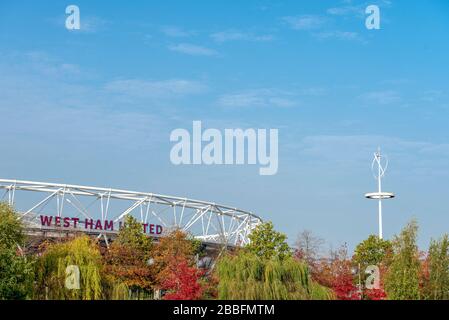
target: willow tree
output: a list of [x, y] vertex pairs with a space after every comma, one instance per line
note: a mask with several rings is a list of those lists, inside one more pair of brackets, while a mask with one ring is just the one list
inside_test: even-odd
[[319, 285], [310, 279], [308, 268], [304, 263], [298, 261], [291, 257], [283, 257], [282, 259], [278, 257], [267, 259], [243, 250], [235, 255], [226, 255], [220, 259], [217, 265], [217, 274], [219, 279], [218, 294], [218, 299], [245, 300], [306, 300], [333, 299], [333, 295], [332, 291]]
[[[37, 261], [36, 272], [37, 277], [36, 282], [36, 298], [58, 300], [74, 299], [79, 300], [94, 300], [103, 298], [102, 279], [101, 273], [102, 269], [101, 255], [98, 248], [97, 244], [91, 240], [88, 236], [81, 236], [67, 242], [51, 244]], [[72, 279], [75, 282], [73, 286], [66, 283]], [[79, 270], [79, 279], [77, 274], [74, 270]]]

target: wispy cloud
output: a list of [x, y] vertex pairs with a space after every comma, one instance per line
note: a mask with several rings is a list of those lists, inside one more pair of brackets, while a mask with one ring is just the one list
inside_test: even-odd
[[421, 100], [428, 102], [437, 102], [444, 98], [446, 95], [446, 93], [442, 90], [427, 90], [423, 92], [421, 96]]
[[283, 20], [291, 29], [299, 31], [303, 31], [307, 32], [312, 36], [320, 40], [330, 39], [359, 41], [363, 42], [363, 39], [358, 32], [337, 30], [334, 28], [330, 29], [330, 25], [332, 21], [332, 19], [324, 17], [320, 15], [301, 15], [299, 16], [294, 16], [284, 17]]
[[161, 28], [161, 30], [166, 36], [178, 38], [176, 37], [189, 37], [194, 35], [195, 33], [194, 31], [186, 30], [182, 28], [174, 26], [165, 26]]
[[362, 98], [365, 102], [370, 103], [382, 105], [386, 105], [399, 102], [402, 100], [399, 94], [395, 91], [390, 90], [386, 90], [384, 91], [375, 91], [366, 93], [361, 95], [360, 98]]
[[334, 7], [327, 9], [327, 14], [331, 15], [342, 16], [351, 15], [355, 15], [361, 17], [363, 17], [364, 13], [364, 9], [363, 5], [344, 5], [346, 6]]
[[80, 26], [80, 32], [93, 33], [98, 32], [104, 30], [109, 23], [108, 21], [100, 17], [94, 16], [88, 16], [86, 17], [81, 17]]
[[[365, 170], [365, 166], [371, 159], [368, 157], [380, 146], [391, 159], [395, 159], [395, 163], [401, 163], [404, 170], [408, 170], [417, 174], [429, 175], [449, 175], [447, 167], [447, 158], [449, 155], [449, 144], [445, 143], [432, 143], [428, 142], [404, 139], [399, 137], [375, 135], [315, 135], [313, 136], [308, 136], [294, 143], [285, 146], [295, 154], [300, 153], [316, 167], [323, 165], [350, 167], [354, 170], [362, 169]], [[401, 170], [397, 165], [395, 171]]]
[[171, 97], [175, 95], [185, 95], [202, 93], [206, 90], [206, 86], [199, 82], [180, 79], [174, 79], [159, 81], [149, 81], [137, 79], [127, 79], [123, 80], [115, 80], [107, 83], [104, 87], [107, 91], [129, 96], [146, 98], [147, 97]]
[[359, 18], [365, 18], [365, 10], [367, 6], [374, 4], [380, 7], [384, 7], [386, 8], [391, 6], [392, 2], [388, 0], [376, 0], [372, 1], [355, 4], [351, 1], [343, 1], [343, 5], [329, 8], [326, 12], [328, 15], [335, 16], [353, 16]]
[[233, 30], [228, 30], [226, 31], [218, 32], [211, 34], [211, 38], [215, 41], [219, 43], [222, 43], [232, 41], [242, 41], [263, 42], [271, 41], [275, 38], [271, 35], [258, 35], [251, 33], [242, 32]]
[[257, 89], [247, 91], [230, 94], [226, 94], [219, 97], [218, 102], [221, 106], [230, 107], [268, 107], [272, 106], [277, 107], [293, 107], [299, 105], [299, 103], [291, 93], [274, 89]]
[[299, 16], [291, 16], [283, 17], [282, 20], [291, 28], [295, 30], [314, 30], [323, 27], [327, 20], [323, 17], [318, 15], [301, 15]]
[[337, 31], [330, 31], [320, 32], [314, 33], [314, 36], [320, 39], [326, 39], [333, 38], [341, 40], [358, 40], [362, 41], [362, 39], [359, 34], [360, 33], [354, 32], [345, 31], [341, 31], [335, 30]]
[[187, 43], [179, 43], [181, 44], [172, 45], [168, 46], [169, 50], [195, 56], [217, 56], [218, 52], [212, 49], [205, 47]]

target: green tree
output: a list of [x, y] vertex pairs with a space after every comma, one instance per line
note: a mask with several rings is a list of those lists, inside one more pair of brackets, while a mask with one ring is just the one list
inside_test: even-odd
[[251, 233], [249, 237], [250, 242], [245, 248], [250, 252], [262, 258], [270, 259], [271, 258], [276, 258], [283, 259], [292, 256], [291, 250], [286, 241], [287, 238], [285, 234], [275, 231], [274, 227], [272, 222], [267, 222], [258, 225]]
[[[100, 252], [96, 243], [91, 240], [88, 236], [82, 236], [69, 241], [61, 243], [51, 244], [37, 261], [36, 276], [36, 298], [44, 299], [63, 300], [97, 300], [103, 298], [102, 280], [102, 264]], [[66, 287], [66, 280], [68, 276], [67, 271], [67, 266], [76, 266], [79, 270], [79, 289], [74, 289]]]
[[417, 239], [418, 227], [417, 221], [413, 220], [403, 229], [399, 235], [395, 237], [392, 244], [393, 246], [393, 254], [391, 263], [385, 279], [385, 289], [389, 300], [415, 300], [420, 299], [419, 281], [420, 275], [420, 265], [418, 248], [416, 243]]
[[426, 299], [439, 300], [445, 300], [449, 299], [449, 240], [448, 235], [444, 235], [440, 240], [432, 240], [429, 249], [426, 261], [427, 270], [427, 278], [424, 282], [423, 287], [423, 294]]
[[0, 203], [0, 299], [25, 299], [31, 295], [33, 279], [33, 261], [27, 258], [22, 251], [22, 247], [24, 244], [25, 236], [22, 224], [12, 207], [4, 203]]
[[123, 245], [134, 250], [137, 250], [141, 253], [148, 256], [151, 254], [152, 246], [152, 239], [146, 235], [143, 231], [143, 227], [141, 223], [136, 220], [133, 216], [127, 215], [123, 226], [120, 230], [117, 238], [115, 242], [121, 245]]
[[368, 265], [379, 265], [385, 262], [385, 260], [392, 251], [392, 245], [390, 241], [382, 239], [374, 235], [370, 235], [367, 239], [358, 244], [354, 252], [353, 260], [355, 264], [359, 264], [364, 271]]
[[233, 255], [228, 254], [219, 259], [217, 266], [217, 275], [219, 279], [218, 294], [218, 299], [245, 300], [304, 300], [333, 299], [334, 297], [332, 290], [319, 285], [310, 278], [307, 265], [294, 259], [295, 258], [285, 256], [281, 259], [278, 257], [273, 257], [269, 259], [241, 250], [237, 254]]
[[23, 246], [25, 238], [25, 236], [22, 223], [18, 216], [12, 207], [5, 203], [0, 202], [0, 245], [4, 245], [6, 247], [12, 247]]

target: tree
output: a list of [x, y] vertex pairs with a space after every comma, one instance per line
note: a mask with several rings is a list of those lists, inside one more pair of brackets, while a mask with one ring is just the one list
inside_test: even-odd
[[153, 249], [153, 244], [151, 238], [144, 234], [142, 225], [133, 216], [127, 215], [124, 225], [120, 230], [116, 239], [104, 255], [105, 274], [112, 287], [112, 292], [116, 292], [118, 287], [123, 287], [122, 291], [131, 291], [132, 295], [140, 299], [149, 296], [153, 289], [155, 284], [155, 272], [154, 268], [150, 262]]
[[[358, 244], [356, 248], [352, 259], [355, 267], [357, 268], [362, 286], [364, 299], [375, 300], [379, 300], [385, 298], [386, 296], [383, 286], [383, 278], [392, 255], [392, 245], [390, 241], [381, 239], [375, 235], [370, 235], [367, 239]], [[368, 289], [363, 287], [363, 286], [369, 275], [366, 271], [369, 266], [375, 266], [379, 268], [380, 277], [379, 281], [380, 285], [379, 288]]]
[[371, 265], [379, 265], [386, 262], [385, 260], [392, 251], [392, 245], [390, 241], [381, 239], [377, 236], [371, 234], [367, 239], [358, 244], [356, 248], [354, 253], [353, 260], [355, 264], [360, 264], [361, 269], [364, 270]]
[[[61, 243], [50, 244], [44, 253], [37, 261], [36, 276], [36, 298], [60, 300], [72, 299], [77, 300], [95, 300], [103, 298], [102, 281], [102, 269], [101, 256], [97, 244], [91, 240], [88, 236], [82, 236], [69, 241]], [[73, 289], [66, 285], [69, 274], [67, 272], [69, 266], [73, 266], [79, 270], [79, 289]]]
[[319, 258], [321, 247], [324, 243], [323, 239], [315, 236], [311, 231], [307, 230], [303, 230], [300, 234], [299, 232], [297, 239], [295, 243], [296, 249], [295, 255], [298, 259], [303, 260], [312, 268], [316, 261]]
[[123, 226], [120, 230], [117, 238], [115, 241], [115, 243], [132, 248], [148, 256], [151, 254], [152, 246], [152, 239], [143, 232], [143, 228], [141, 223], [136, 220], [133, 216], [127, 215]]
[[23, 246], [25, 238], [25, 236], [22, 223], [18, 216], [12, 207], [5, 203], [0, 202], [0, 245], [3, 245], [5, 247], [13, 247], [15, 248]]
[[218, 294], [218, 299], [247, 300], [284, 300], [333, 299], [332, 291], [318, 284], [310, 279], [307, 265], [288, 256], [267, 258], [241, 249], [236, 255], [229, 254], [225, 255], [218, 261], [217, 268], [217, 275], [219, 279]]
[[34, 276], [32, 263], [27, 260], [26, 257], [20, 256], [16, 250], [4, 247], [4, 245], [0, 245], [0, 299], [14, 300], [25, 299], [31, 296], [32, 286]]
[[338, 250], [331, 250], [329, 258], [320, 260], [316, 265], [314, 272], [312, 275], [313, 279], [322, 285], [327, 287], [332, 288], [337, 299], [342, 300], [359, 300], [360, 298], [359, 290], [354, 283], [354, 276], [352, 268], [352, 261], [348, 258], [348, 254], [346, 245], [342, 245]]
[[22, 251], [22, 247], [24, 243], [25, 237], [22, 224], [13, 208], [4, 203], [0, 203], [0, 299], [25, 299], [31, 295], [33, 279], [34, 275], [33, 270], [33, 262], [28, 259]]
[[448, 235], [444, 235], [440, 240], [432, 240], [429, 249], [426, 261], [425, 261], [423, 286], [422, 290], [424, 298], [435, 300], [445, 300], [449, 299], [449, 240]]
[[291, 251], [286, 241], [287, 238], [285, 234], [275, 231], [272, 222], [266, 222], [258, 225], [251, 233], [249, 237], [250, 242], [245, 248], [254, 254], [262, 258], [268, 258], [266, 259], [275, 258], [283, 259], [291, 256]]
[[385, 288], [388, 298], [392, 300], [416, 300], [420, 298], [419, 282], [420, 268], [419, 254], [416, 242], [417, 238], [418, 227], [417, 223], [414, 219], [403, 229], [399, 235], [395, 237], [392, 244], [393, 246], [393, 255], [390, 267], [385, 279]]
[[202, 298], [203, 290], [200, 280], [203, 273], [194, 266], [190, 266], [188, 261], [184, 259], [180, 260], [171, 260], [167, 267], [170, 271], [162, 281], [161, 286], [162, 290], [166, 290], [167, 292], [164, 296], [164, 300], [197, 300]]
[[[178, 229], [174, 229], [164, 237], [159, 238], [159, 243], [155, 248], [153, 257], [157, 275], [156, 278], [158, 284], [161, 289], [168, 286], [170, 288], [170, 297], [176, 297], [185, 295], [186, 293], [182, 284], [185, 278], [179, 278], [179, 270], [189, 270], [191, 279], [197, 274], [191, 270], [197, 269], [195, 265], [196, 260], [195, 257], [199, 252], [201, 247], [201, 243], [186, 233]], [[168, 285], [167, 280], [169, 278], [172, 282]], [[197, 286], [197, 281], [191, 284]], [[178, 283], [177, 286], [173, 284]]]

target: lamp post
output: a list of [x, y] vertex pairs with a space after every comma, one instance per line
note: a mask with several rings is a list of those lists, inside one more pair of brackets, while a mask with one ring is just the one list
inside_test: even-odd
[[[374, 154], [374, 158], [372, 164], [372, 169], [374, 174], [375, 170], [376, 163], [377, 165], [377, 172], [374, 176], [378, 183], [378, 191], [373, 193], [368, 193], [364, 195], [368, 199], [378, 200], [378, 210], [379, 232], [379, 238], [381, 239], [383, 238], [382, 215], [382, 200], [391, 199], [395, 197], [394, 193], [386, 192], [382, 192], [382, 179], [385, 175], [386, 170], [388, 166], [388, 158], [381, 154], [380, 147], [377, 152]], [[381, 162], [384, 161], [384, 163]]]

